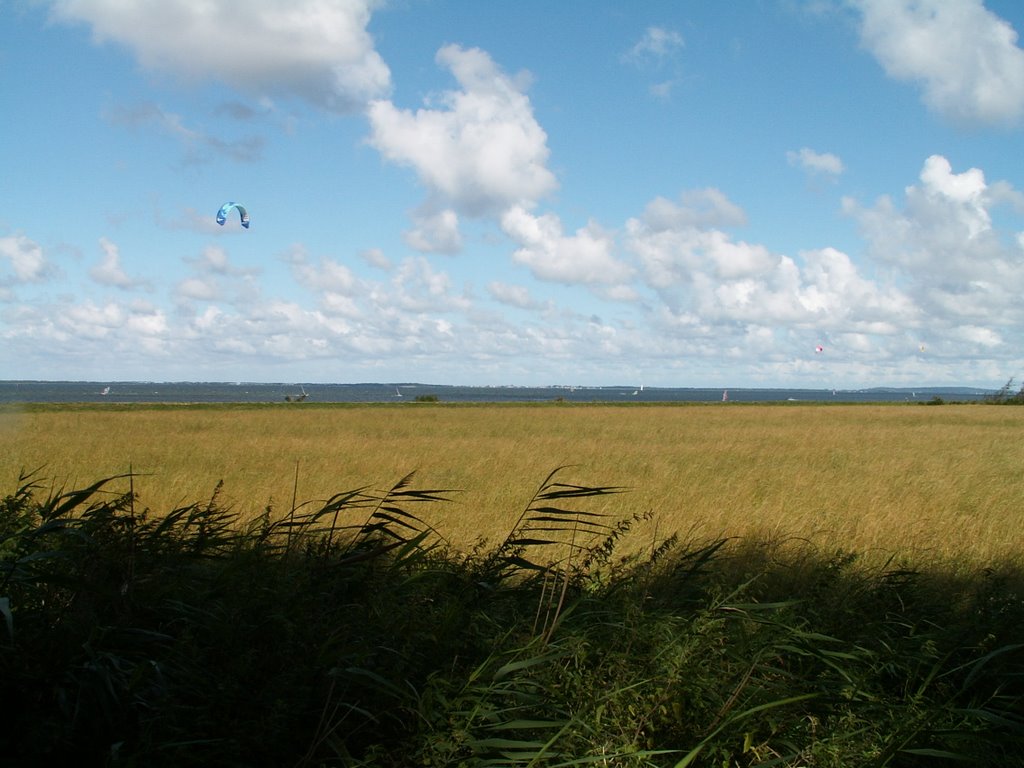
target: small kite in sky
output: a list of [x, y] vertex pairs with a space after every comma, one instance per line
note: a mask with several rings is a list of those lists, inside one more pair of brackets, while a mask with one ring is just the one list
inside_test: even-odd
[[228, 215], [232, 209], [237, 209], [240, 215], [241, 225], [248, 230], [250, 223], [249, 216], [244, 206], [239, 203], [231, 202], [226, 202], [219, 210], [216, 217], [217, 223], [222, 226], [224, 225]]
[[815, 348], [815, 352], [818, 353], [822, 353], [824, 349], [822, 345], [817, 345]]

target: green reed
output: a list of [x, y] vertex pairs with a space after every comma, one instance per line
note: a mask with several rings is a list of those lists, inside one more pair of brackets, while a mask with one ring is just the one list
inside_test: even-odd
[[523, 503], [521, 516], [502, 543], [458, 552], [428, 520], [459, 495], [450, 490], [418, 487], [412, 474], [383, 489], [358, 486], [326, 500], [242, 520], [213, 493], [209, 499], [158, 515], [139, 509], [126, 476], [101, 480], [81, 489], [46, 491], [42, 480], [28, 475], [0, 503], [0, 691], [6, 706], [0, 745], [7, 764], [387, 766], [817, 766], [1022, 765], [1024, 725], [1024, 577], [1014, 566], [996, 563], [975, 572], [902, 562], [865, 566], [853, 551], [824, 550], [794, 541], [657, 539], [620, 548], [642, 521], [591, 512], [623, 489], [568, 481], [566, 467], [549, 474]]

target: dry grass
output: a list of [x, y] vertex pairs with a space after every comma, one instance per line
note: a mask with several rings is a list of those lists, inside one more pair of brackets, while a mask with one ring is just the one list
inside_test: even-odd
[[680, 406], [461, 406], [404, 404], [395, 406], [149, 407], [0, 410], [0, 494], [14, 491], [20, 470], [39, 468], [58, 485], [77, 486], [133, 468], [142, 504], [158, 511], [206, 498], [219, 480], [224, 480], [223, 498], [245, 513], [259, 513], [270, 503], [279, 514], [290, 509], [297, 466], [299, 500], [323, 499], [337, 492], [364, 486], [385, 487], [415, 469], [419, 487], [465, 489], [456, 504], [431, 509], [432, 522], [460, 548], [481, 537], [503, 538], [539, 483], [555, 466], [574, 465], [566, 480], [632, 487], [632, 493], [607, 498], [603, 509], [620, 517], [654, 510], [655, 522], [637, 534], [648, 542], [677, 531], [686, 538], [752, 534], [808, 538], [823, 546], [853, 549], [882, 556], [894, 553], [989, 561], [1021, 556], [1020, 530], [1024, 519], [1024, 409], [981, 405], [911, 406], [720, 405]]

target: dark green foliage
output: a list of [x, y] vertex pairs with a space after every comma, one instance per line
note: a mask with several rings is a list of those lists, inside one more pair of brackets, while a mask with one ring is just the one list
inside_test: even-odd
[[615, 548], [636, 521], [614, 521], [585, 509], [586, 502], [621, 489], [564, 483], [559, 469], [543, 481], [505, 541], [464, 554], [452, 551], [417, 508], [449, 500], [450, 491], [414, 488], [410, 475], [383, 492], [362, 487], [243, 527], [217, 497], [158, 516], [135, 511], [129, 476], [101, 481], [83, 490], [45, 494], [30, 475], [0, 505], [0, 691], [6, 711], [0, 745], [5, 765], [250, 766], [829, 766], [1024, 765], [1024, 576], [1010, 565], [970, 574], [896, 566], [868, 568], [852, 553], [754, 541], [656, 542], [642, 554], [619, 558]]

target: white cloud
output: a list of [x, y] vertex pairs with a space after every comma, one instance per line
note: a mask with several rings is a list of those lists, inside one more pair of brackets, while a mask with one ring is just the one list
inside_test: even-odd
[[190, 277], [179, 282], [175, 290], [175, 295], [180, 299], [203, 301], [212, 301], [220, 298], [221, 292], [216, 281], [210, 278]]
[[528, 289], [521, 285], [513, 285], [493, 280], [487, 287], [488, 293], [499, 303], [523, 309], [537, 309], [542, 305], [532, 297]]
[[[682, 35], [674, 30], [658, 26], [649, 26], [640, 39], [620, 59], [652, 77], [659, 76], [658, 81], [647, 85], [648, 94], [659, 100], [666, 101], [670, 99], [673, 89], [680, 80], [677, 63], [677, 53], [685, 44]], [[670, 69], [670, 77], [665, 78], [665, 69]]]
[[174, 297], [179, 304], [195, 301], [225, 301], [237, 306], [247, 306], [261, 301], [260, 287], [255, 278], [263, 270], [258, 267], [239, 267], [234, 265], [225, 249], [217, 246], [206, 246], [199, 257], [187, 257], [183, 260], [192, 266], [194, 274], [178, 282], [174, 290]]
[[720, 191], [714, 188], [684, 191], [680, 196], [679, 205], [660, 196], [653, 199], [646, 207], [642, 216], [645, 224], [653, 230], [675, 229], [688, 226], [706, 227], [711, 226], [741, 226], [746, 224], [746, 216], [742, 209], [733, 203]]
[[369, 293], [369, 284], [357, 278], [354, 272], [346, 265], [332, 259], [322, 259], [315, 265], [307, 262], [304, 254], [296, 253], [291, 259], [293, 273], [300, 284], [319, 297], [321, 309], [329, 316], [341, 316], [358, 319], [360, 312], [359, 298]]
[[380, 248], [371, 248], [360, 252], [359, 256], [364, 261], [371, 266], [388, 272], [393, 266], [390, 260]]
[[1018, 35], [1010, 24], [985, 8], [981, 0], [850, 0], [862, 13], [861, 39], [863, 44], [879, 61], [888, 75], [897, 79], [921, 83], [924, 90], [924, 101], [929, 107], [946, 116], [963, 122], [1010, 123], [1019, 121], [1024, 114], [1024, 51], [1017, 44]]
[[880, 284], [863, 276], [847, 254], [833, 248], [824, 248], [817, 250], [800, 253], [804, 264], [801, 274], [803, 284], [798, 295], [802, 307], [813, 312], [825, 312], [828, 317], [819, 327], [833, 328], [847, 332], [857, 331], [887, 335], [896, 333], [905, 324], [917, 321], [920, 313], [912, 301], [904, 292], [893, 286]]
[[374, 3], [370, 0], [263, 0], [242, 7], [232, 3], [167, 0], [158, 3], [126, 2], [119, 0], [57, 0], [53, 7], [53, 17], [63, 22], [83, 22], [90, 25], [97, 43], [112, 41], [127, 46], [144, 67], [198, 80], [214, 79], [255, 95], [282, 94], [297, 96], [326, 109], [345, 111], [360, 109], [366, 102], [389, 92], [390, 71], [375, 49], [367, 29]]
[[514, 205], [530, 207], [557, 187], [555, 177], [545, 166], [548, 157], [547, 136], [533, 116], [532, 107], [519, 83], [502, 72], [485, 51], [448, 45], [438, 51], [437, 62], [451, 71], [462, 90], [444, 92], [436, 98], [439, 108], [431, 108], [430, 103], [415, 112], [399, 109], [391, 101], [375, 100], [367, 111], [373, 129], [368, 142], [392, 162], [412, 167], [431, 194], [470, 216], [492, 215]]
[[[899, 290], [878, 285], [860, 275], [850, 257], [833, 248], [801, 253], [802, 265], [791, 257], [774, 254], [762, 244], [735, 241], [725, 232], [709, 223], [712, 219], [687, 213], [685, 207], [672, 207], [673, 216], [665, 216], [665, 204], [649, 205], [643, 217], [626, 222], [626, 249], [635, 256], [646, 284], [656, 292], [669, 316], [675, 317], [686, 334], [704, 326], [702, 333], [712, 333], [711, 327], [719, 326], [717, 333], [730, 336], [729, 326], [822, 329], [892, 333], [898, 323], [914, 316], [914, 307]], [[730, 219], [739, 219], [739, 209], [729, 212]]]
[[872, 209], [863, 209], [849, 199], [844, 201], [845, 209], [857, 218], [868, 241], [872, 254], [876, 259], [910, 270], [926, 268], [935, 274], [967, 276], [974, 272], [978, 265], [969, 263], [972, 255], [983, 258], [998, 247], [991, 229], [990, 202], [983, 173], [978, 169], [970, 169], [960, 174], [954, 174], [947, 159], [936, 155], [926, 159], [920, 174], [921, 185], [906, 187], [906, 211], [899, 212], [889, 197], [881, 197]]
[[[162, 309], [141, 301], [98, 303], [66, 295], [52, 301], [41, 300], [7, 306], [1, 335], [11, 356], [56, 376], [59, 369], [47, 367], [55, 355], [63, 367], [74, 363], [98, 378], [159, 370], [166, 376], [193, 376], [197, 366], [220, 371], [222, 376], [244, 376], [243, 370], [266, 370], [280, 364], [308, 363], [321, 373], [333, 369], [339, 376], [394, 377], [406, 374], [411, 360], [426, 378], [442, 378], [452, 365], [476, 360], [500, 382], [508, 373], [507, 361], [538, 348], [537, 338], [560, 337], [568, 344], [579, 344], [566, 329], [553, 330], [505, 320], [497, 313], [482, 312], [454, 286], [449, 275], [432, 267], [424, 257], [409, 258], [392, 270], [386, 282], [375, 282], [359, 278], [347, 265], [327, 257], [311, 263], [300, 246], [283, 255], [298, 283], [307, 287], [316, 299], [315, 309], [274, 295], [255, 295], [238, 302], [230, 294], [237, 282], [224, 261], [213, 257], [219, 273], [197, 265], [196, 274], [177, 285], [177, 310], [168, 316]], [[110, 361], [115, 353], [119, 373], [95, 360]], [[523, 376], [535, 375], [535, 367], [521, 371]], [[193, 308], [193, 301], [215, 302]]]
[[448, 209], [434, 211], [424, 208], [415, 213], [414, 218], [415, 227], [404, 234], [404, 241], [415, 250], [427, 253], [432, 252], [450, 254], [458, 253], [463, 247], [458, 225], [458, 216], [455, 211]]
[[983, 216], [987, 225], [988, 217], [979, 204], [986, 187], [983, 171], [976, 168], [972, 168], [960, 174], [953, 174], [951, 165], [947, 159], [938, 155], [927, 157], [919, 178], [924, 183], [927, 194], [943, 196], [956, 203], [968, 204], [975, 214]]
[[100, 262], [89, 270], [90, 277], [98, 283], [126, 290], [138, 287], [145, 284], [143, 280], [132, 278], [125, 273], [120, 262], [120, 252], [118, 246], [107, 238], [103, 237], [98, 241], [104, 254]]
[[1001, 336], [993, 329], [969, 325], [965, 325], [955, 330], [954, 335], [960, 340], [972, 345], [989, 348], [997, 347], [1003, 343]]
[[99, 306], [91, 302], [86, 302], [81, 304], [73, 304], [65, 307], [58, 317], [57, 322], [68, 334], [89, 339], [104, 339], [111, 335], [118, 329], [124, 326], [125, 312], [119, 304], [112, 302]]
[[242, 276], [251, 274], [260, 271], [256, 268], [237, 267], [231, 263], [230, 257], [224, 248], [217, 246], [206, 246], [199, 258], [186, 258], [187, 262], [193, 264], [198, 272], [207, 275], [232, 276]]
[[435, 270], [424, 257], [407, 258], [400, 264], [392, 281], [395, 304], [403, 310], [420, 313], [463, 310], [469, 307], [469, 299], [454, 293], [448, 273]]
[[740, 276], [748, 270], [766, 267], [765, 260], [772, 258], [763, 247], [732, 243], [729, 236], [717, 227], [739, 226], [746, 223], [745, 213], [716, 189], [682, 192], [679, 205], [661, 197], [652, 200], [639, 218], [626, 221], [627, 247], [637, 258], [647, 283], [659, 291], [688, 282], [691, 274], [710, 267], [717, 276]]
[[146, 302], [136, 301], [130, 305], [129, 325], [131, 329], [147, 335], [158, 335], [164, 333], [168, 330], [167, 318], [163, 310]]
[[38, 243], [22, 235], [0, 237], [0, 257], [8, 261], [13, 272], [13, 277], [5, 280], [0, 274], [0, 284], [12, 281], [18, 283], [41, 282], [53, 269], [44, 255], [42, 248]]
[[[454, 291], [449, 274], [434, 269], [424, 257], [407, 258], [396, 267], [387, 269], [392, 273], [387, 283], [359, 277], [349, 266], [331, 258], [323, 258], [312, 264], [301, 247], [294, 247], [286, 257], [296, 281], [317, 299], [317, 324], [326, 324], [332, 337], [343, 336], [347, 339], [357, 336], [369, 343], [371, 338], [381, 336], [389, 338], [411, 332], [409, 323], [422, 327], [419, 317], [437, 313], [466, 311], [470, 306], [470, 300]], [[301, 335], [314, 333], [313, 327], [300, 330]], [[241, 308], [247, 312], [256, 310], [250, 308]]]
[[645, 31], [641, 39], [631, 47], [625, 56], [626, 60], [639, 64], [659, 64], [684, 46], [684, 40], [681, 34], [674, 30], [656, 26], [650, 26]]
[[973, 168], [956, 175], [945, 157], [935, 155], [926, 160], [920, 174], [920, 184], [907, 187], [902, 211], [889, 197], [882, 197], [868, 209], [847, 198], [844, 209], [858, 221], [872, 258], [899, 271], [916, 301], [940, 323], [957, 325], [962, 323], [1015, 324], [1024, 323], [1024, 307], [1019, 298], [1024, 289], [1024, 246], [1010, 233], [1001, 233], [994, 227], [991, 210], [998, 202], [1013, 202], [1018, 194], [1004, 182], [989, 187], [981, 170]]
[[560, 219], [552, 213], [536, 216], [519, 206], [510, 209], [502, 216], [501, 225], [506, 234], [520, 245], [513, 255], [514, 261], [527, 266], [537, 279], [568, 284], [579, 283], [593, 285], [622, 283], [631, 277], [630, 267], [615, 256], [614, 237], [592, 222], [571, 236], [564, 236]]
[[122, 353], [130, 350], [132, 354], [159, 355], [167, 351], [169, 325], [164, 311], [145, 302], [133, 302], [127, 305], [111, 301], [101, 305], [87, 301], [80, 303], [63, 305], [54, 315], [54, 324], [40, 327], [41, 335], [81, 347], [78, 351], [91, 354], [103, 349], [105, 359], [112, 352]]
[[293, 263], [293, 271], [300, 284], [313, 291], [324, 291], [349, 295], [354, 295], [362, 290], [361, 283], [349, 267], [333, 259], [321, 259], [318, 265], [309, 264], [304, 259]]
[[841, 159], [837, 155], [830, 153], [819, 153], [809, 148], [804, 147], [797, 151], [787, 151], [787, 159], [790, 164], [811, 173], [838, 176], [842, 174], [845, 169]]

